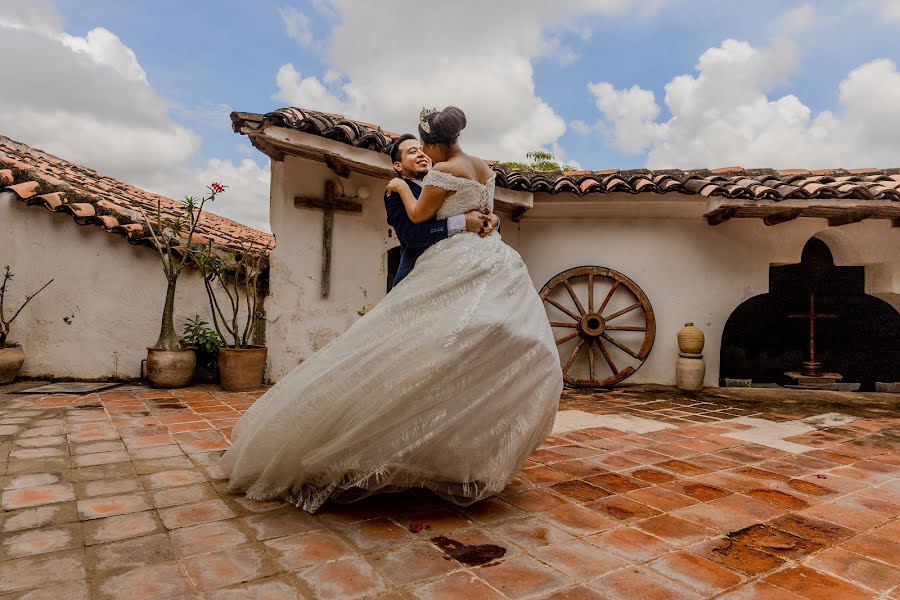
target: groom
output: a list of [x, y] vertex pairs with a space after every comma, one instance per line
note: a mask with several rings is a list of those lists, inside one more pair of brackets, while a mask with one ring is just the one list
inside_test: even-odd
[[[418, 258], [427, 248], [440, 241], [463, 231], [475, 232], [483, 236], [489, 235], [499, 224], [499, 217], [495, 214], [472, 211], [464, 215], [452, 216], [447, 219], [427, 221], [419, 224], [412, 223], [408, 217], [403, 202], [398, 193], [394, 192], [385, 195], [385, 205], [388, 224], [394, 229], [400, 242], [401, 254], [399, 267], [393, 283], [394, 287], [412, 271]], [[420, 143], [416, 137], [410, 134], [405, 134], [396, 139], [391, 149], [391, 159], [395, 170], [409, 185], [411, 191], [418, 199], [423, 187], [422, 180], [431, 167], [431, 159], [422, 151]]]

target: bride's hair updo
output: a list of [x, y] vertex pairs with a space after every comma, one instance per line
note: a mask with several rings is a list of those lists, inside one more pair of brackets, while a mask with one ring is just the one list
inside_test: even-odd
[[423, 114], [419, 123], [419, 133], [423, 143], [428, 144], [436, 144], [451, 145], [456, 143], [460, 133], [467, 125], [465, 113], [457, 107], [449, 106], [442, 110]]

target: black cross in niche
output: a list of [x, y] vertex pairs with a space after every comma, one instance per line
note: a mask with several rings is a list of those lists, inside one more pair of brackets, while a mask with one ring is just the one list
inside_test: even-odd
[[809, 361], [804, 362], [801, 372], [804, 376], [815, 377], [822, 375], [822, 364], [815, 359], [815, 325], [816, 319], [837, 318], [837, 315], [832, 313], [817, 313], [815, 306], [815, 292], [809, 292], [809, 308], [807, 313], [797, 313], [787, 314], [788, 318], [799, 318], [808, 319], [809, 325]]

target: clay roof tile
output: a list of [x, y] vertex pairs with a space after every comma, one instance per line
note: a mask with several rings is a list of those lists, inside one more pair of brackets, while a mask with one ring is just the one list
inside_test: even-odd
[[39, 183], [35, 181], [25, 181], [20, 183], [7, 186], [3, 189], [13, 192], [22, 199], [26, 199], [36, 195], [39, 187]]
[[[0, 192], [9, 191], [28, 204], [40, 205], [52, 211], [66, 210], [80, 223], [92, 223], [126, 235], [131, 242], [152, 245], [152, 240], [145, 230], [139, 208], [152, 217], [159, 202], [163, 214], [168, 217], [180, 215], [182, 203], [105, 176], [89, 168], [69, 162], [17, 141], [0, 136]], [[274, 245], [274, 236], [204, 210], [197, 233], [212, 240], [216, 246], [237, 249], [252, 242], [259, 248], [268, 248], [267, 254]]]
[[[900, 182], [900, 169], [780, 169], [758, 168], [750, 169], [734, 166], [686, 171], [671, 169], [622, 171], [617, 169], [590, 171], [548, 172], [509, 168], [492, 162], [491, 167], [498, 173], [497, 186], [515, 190], [549, 194], [569, 192], [581, 195], [614, 191], [632, 193], [678, 193], [707, 195], [726, 195], [732, 198], [769, 198], [776, 199], [818, 197], [829, 198], [853, 193], [859, 198], [874, 197], [888, 181]], [[348, 118], [343, 115], [293, 107], [287, 107], [264, 114], [233, 112], [231, 116], [234, 131], [252, 136], [260, 135], [266, 124], [289, 128], [379, 152], [388, 153], [394, 136], [373, 124]], [[841, 192], [828, 184], [835, 182], [858, 182], [866, 191], [850, 188], [849, 192]], [[867, 188], [877, 186], [878, 192]]]

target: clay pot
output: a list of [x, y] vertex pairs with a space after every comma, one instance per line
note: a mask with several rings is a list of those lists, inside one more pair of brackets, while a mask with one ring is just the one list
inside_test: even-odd
[[266, 364], [267, 348], [259, 346], [251, 346], [243, 349], [225, 348], [220, 348], [218, 352], [218, 359], [221, 387], [227, 391], [249, 391], [261, 388]]
[[694, 391], [698, 391], [702, 389], [705, 372], [705, 363], [702, 358], [698, 358], [678, 357], [676, 363], [676, 385], [680, 390]]
[[164, 350], [153, 348], [148, 348], [148, 354], [146, 363], [147, 377], [152, 387], [167, 389], [186, 387], [191, 383], [196, 365], [196, 358], [195, 351], [191, 348], [176, 350]]
[[24, 363], [25, 355], [23, 348], [20, 346], [12, 346], [0, 349], [0, 384], [4, 384], [11, 383], [18, 373]]
[[703, 332], [699, 328], [695, 327], [693, 323], [689, 322], [678, 332], [677, 337], [679, 348], [682, 353], [695, 354], [700, 354], [704, 348], [705, 338]]

